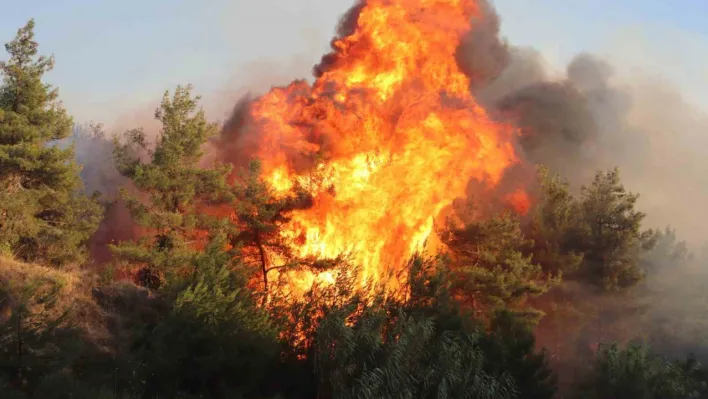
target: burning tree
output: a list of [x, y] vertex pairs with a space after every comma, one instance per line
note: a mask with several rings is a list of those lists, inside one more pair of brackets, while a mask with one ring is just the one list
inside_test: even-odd
[[233, 218], [237, 228], [231, 239], [232, 246], [240, 248], [243, 261], [257, 266], [260, 271], [263, 286], [264, 304], [270, 292], [269, 281], [269, 273], [275, 271], [282, 273], [301, 266], [301, 260], [295, 259], [293, 249], [295, 244], [290, 238], [282, 234], [282, 227], [290, 221], [290, 213], [295, 209], [308, 206], [307, 197], [303, 191], [297, 189], [287, 196], [276, 196], [273, 189], [268, 182], [264, 181], [261, 176], [261, 165], [258, 160], [254, 160], [236, 182], [234, 186], [234, 192], [236, 200]]
[[[292, 238], [289, 251], [299, 258], [334, 258], [349, 253], [353, 262], [361, 266], [360, 282], [382, 283], [402, 271], [413, 254], [431, 248], [434, 221], [453, 200], [465, 197], [468, 181], [472, 179], [491, 189], [499, 184], [506, 170], [518, 161], [513, 146], [514, 130], [492, 120], [468, 91], [473, 79], [460, 69], [456, 56], [461, 38], [470, 28], [470, 20], [484, 12], [476, 1], [436, 1], [400, 0], [395, 2], [371, 0], [362, 3], [346, 16], [338, 36], [332, 43], [333, 51], [316, 67], [314, 84], [299, 80], [285, 87], [279, 87], [245, 105], [224, 130], [220, 145], [224, 159], [238, 161], [250, 156], [260, 159], [263, 180], [272, 186], [274, 198], [287, 198], [295, 186], [304, 188], [312, 200], [312, 206], [293, 210], [286, 221], [280, 222], [280, 238]], [[315, 272], [293, 283], [313, 281], [322, 273]], [[262, 233], [245, 240], [255, 243]], [[391, 286], [401, 285], [394, 278]], [[313, 173], [322, 179], [310, 179]]]

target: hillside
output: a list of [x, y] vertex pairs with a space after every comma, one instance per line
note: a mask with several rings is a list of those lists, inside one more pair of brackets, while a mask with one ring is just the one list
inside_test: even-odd
[[[154, 299], [149, 296], [147, 291], [127, 282], [114, 282], [107, 286], [100, 287], [95, 277], [89, 272], [74, 268], [57, 269], [0, 257], [0, 370], [9, 370], [21, 364], [25, 372], [24, 381], [43, 381], [32, 388], [39, 391], [34, 397], [46, 397], [41, 392], [54, 390], [58, 386], [69, 395], [93, 395], [93, 391], [78, 382], [82, 380], [103, 381], [114, 379], [118, 373], [131, 373], [131, 366], [121, 364], [120, 355], [131, 340], [127, 338], [135, 327], [155, 318]], [[0, 392], [7, 387], [0, 379]], [[17, 356], [19, 346], [23, 348], [21, 358]]]

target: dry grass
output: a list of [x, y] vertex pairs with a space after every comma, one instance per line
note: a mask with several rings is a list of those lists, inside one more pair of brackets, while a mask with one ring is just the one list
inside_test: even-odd
[[[0, 257], [0, 326], [9, 319], [19, 303], [24, 303], [32, 314], [39, 315], [41, 321], [48, 323], [66, 314], [64, 325], [79, 333], [83, 341], [104, 354], [111, 356], [119, 354], [126, 349], [125, 345], [131, 342], [131, 334], [146, 323], [155, 323], [166, 310], [165, 304], [147, 290], [127, 281], [115, 281], [107, 286], [99, 287], [98, 278], [94, 273], [78, 268], [68, 268], [58, 269], [35, 264], [28, 264]], [[51, 303], [43, 303], [41, 298], [50, 296], [57, 299]]]
[[[41, 265], [25, 263], [0, 257], [0, 324], [12, 314], [12, 309], [21, 303], [28, 307], [29, 311], [47, 322], [54, 321], [66, 314], [65, 324], [80, 330], [85, 339], [89, 340], [99, 346], [104, 346], [110, 338], [104, 322], [106, 315], [92, 296], [91, 289], [94, 279], [90, 274], [77, 268], [70, 268], [58, 269]], [[51, 296], [52, 300], [42, 300]]]
[[23, 285], [41, 281], [53, 284], [61, 287], [62, 294], [67, 295], [72, 294], [78, 285], [81, 279], [81, 273], [77, 271], [69, 269], [63, 269], [61, 270], [40, 265], [25, 263], [0, 257], [0, 284], [3, 284], [10, 289], [10, 293], [18, 289]]

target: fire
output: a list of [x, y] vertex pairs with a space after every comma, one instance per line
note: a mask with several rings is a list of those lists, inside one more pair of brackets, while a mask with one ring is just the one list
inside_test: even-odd
[[531, 201], [527, 193], [521, 189], [517, 189], [517, 190], [507, 195], [506, 198], [507, 202], [511, 205], [516, 212], [520, 214], [527, 214], [531, 206]]
[[[348, 253], [361, 268], [360, 281], [380, 282], [391, 271], [401, 267], [415, 252], [423, 250], [431, 234], [436, 216], [455, 199], [464, 197], [468, 180], [475, 179], [491, 187], [497, 185], [506, 169], [517, 161], [512, 144], [513, 130], [491, 120], [469, 92], [470, 80], [459, 68], [456, 56], [461, 37], [469, 30], [472, 18], [481, 14], [475, 0], [367, 0], [361, 4], [355, 26], [350, 33], [333, 41], [333, 51], [318, 68], [316, 82], [295, 81], [287, 87], [275, 88], [251, 104], [249, 132], [257, 141], [256, 156], [262, 160], [264, 178], [282, 195], [298, 183], [312, 194], [315, 205], [308, 209], [295, 211], [283, 234], [301, 240], [296, 250], [299, 255], [326, 258]], [[333, 280], [330, 274], [299, 276], [307, 283]], [[522, 206], [524, 197], [522, 192], [514, 197]]]

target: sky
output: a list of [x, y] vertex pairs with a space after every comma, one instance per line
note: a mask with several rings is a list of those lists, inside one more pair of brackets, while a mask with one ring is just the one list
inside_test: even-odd
[[[49, 82], [59, 87], [63, 102], [77, 122], [94, 121], [110, 124], [118, 117], [139, 108], [154, 109], [163, 92], [180, 84], [193, 83], [196, 91], [214, 103], [229, 97], [227, 93], [243, 86], [278, 84], [297, 77], [309, 77], [312, 66], [326, 50], [339, 16], [351, 5], [352, 0], [31, 0], [20, 2], [0, 0], [0, 39], [7, 42], [28, 19], [35, 17], [37, 38], [42, 53], [56, 55], [56, 68], [48, 77]], [[689, 100], [708, 109], [708, 23], [708, 0], [493, 0], [502, 19], [502, 33], [512, 44], [534, 46], [558, 69], [579, 52], [588, 51], [608, 57], [627, 72], [654, 74], [679, 86]]]

